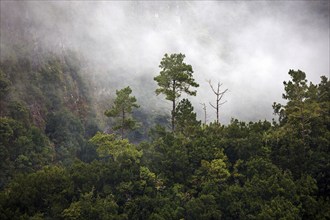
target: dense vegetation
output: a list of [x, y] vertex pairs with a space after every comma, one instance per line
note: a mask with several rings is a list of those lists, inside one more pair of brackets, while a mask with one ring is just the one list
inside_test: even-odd
[[[291, 80], [284, 83], [284, 104], [274, 103], [273, 108], [279, 119], [271, 121], [244, 122], [233, 119], [227, 126], [218, 123], [202, 124], [197, 118], [189, 99], [178, 100], [179, 94], [166, 89], [158, 89], [157, 93], [166, 93], [167, 99], [175, 103], [172, 112], [171, 128], [153, 123], [147, 137], [138, 142], [133, 132], [125, 139], [124, 130], [134, 129], [132, 115], [123, 116], [123, 110], [129, 114], [139, 101], [129, 95], [133, 92], [128, 87], [118, 91], [113, 107], [105, 113], [111, 117], [118, 116], [117, 124], [110, 124], [122, 132], [101, 132], [98, 126], [90, 95], [91, 91], [81, 76], [80, 64], [73, 54], [60, 59], [54, 55], [44, 58], [42, 63], [34, 66], [29, 59], [3, 60], [0, 66], [0, 103], [1, 107], [0, 130], [0, 219], [330, 219], [330, 213], [330, 151], [330, 81], [324, 76], [319, 84], [308, 83], [304, 72], [289, 70]], [[155, 78], [161, 87], [168, 85], [166, 80], [171, 80], [180, 69], [173, 70], [170, 63], [164, 63], [163, 75]], [[193, 80], [191, 66], [183, 65], [188, 68], [189, 78], [181, 73], [180, 86], [187, 80], [197, 86]], [[165, 73], [173, 74], [166, 78]]]

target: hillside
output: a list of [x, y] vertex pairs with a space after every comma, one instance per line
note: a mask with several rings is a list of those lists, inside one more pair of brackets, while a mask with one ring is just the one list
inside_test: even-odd
[[304, 72], [290, 70], [291, 80], [284, 83], [286, 104], [273, 103], [274, 112], [279, 115], [279, 121], [242, 122], [234, 119], [226, 126], [216, 123], [202, 124], [197, 119], [191, 107], [176, 115], [177, 124], [174, 133], [159, 125], [149, 131], [148, 140], [137, 145], [133, 135], [130, 141], [114, 134], [99, 132], [95, 110], [92, 104], [90, 89], [81, 76], [79, 63], [72, 54], [62, 60], [54, 56], [47, 57], [41, 65], [33, 67], [28, 59], [8, 60], [1, 62], [1, 145], [1, 219], [32, 218], [95, 219], [191, 219], [284, 218], [308, 218], [323, 219], [329, 216], [329, 118], [330, 87], [328, 79], [324, 76], [318, 85], [308, 84]]
[[[326, 70], [323, 59], [315, 49], [324, 46], [322, 36], [315, 45], [314, 31], [324, 37], [324, 16], [328, 13], [322, 7], [327, 3], [292, 3], [245, 2], [163, 2], [159, 5], [153, 2], [88, 2], [60, 2], [1, 1], [0, 72], [0, 219], [87, 219], [191, 220], [198, 219], [330, 219], [330, 80], [315, 70]], [[217, 78], [224, 79], [224, 86], [219, 82], [210, 80], [203, 87], [203, 77], [212, 76], [210, 71], [221, 71]], [[312, 30], [302, 36], [297, 27], [301, 27], [301, 16], [311, 18], [304, 24]], [[291, 10], [292, 4], [303, 11], [293, 15], [282, 14]], [[274, 118], [267, 120], [269, 114], [264, 106], [268, 102]], [[286, 30], [295, 36], [284, 42], [278, 39], [289, 39]], [[295, 68], [301, 65], [314, 73]], [[252, 120], [235, 119], [235, 114]], [[279, 46], [283, 42], [286, 50], [283, 54]], [[223, 13], [227, 23], [217, 17]], [[282, 100], [268, 100], [273, 97], [282, 97]], [[276, 32], [276, 39], [267, 37]], [[276, 84], [281, 84], [281, 92], [277, 90]], [[285, 69], [292, 62], [293, 69]], [[224, 119], [230, 112], [232, 119]], [[205, 115], [199, 113], [202, 105]], [[245, 40], [237, 41], [244, 34]]]

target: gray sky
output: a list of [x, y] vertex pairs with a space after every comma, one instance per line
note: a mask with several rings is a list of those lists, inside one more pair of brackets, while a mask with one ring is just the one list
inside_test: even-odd
[[[1, 1], [1, 57], [8, 49], [7, 42], [9, 38], [4, 33], [11, 24], [7, 19], [30, 21], [31, 25], [25, 25], [16, 28], [28, 28], [43, 45], [76, 49], [91, 61], [93, 67], [89, 72], [95, 80], [100, 79], [100, 84], [113, 93], [124, 86], [131, 85], [136, 96], [145, 108], [157, 109], [159, 106], [169, 112], [171, 105], [161, 97], [156, 97], [154, 91], [156, 84], [152, 79], [161, 71], [158, 67], [161, 59], [165, 53], [185, 53], [186, 63], [191, 64], [194, 70], [194, 77], [200, 85], [197, 96], [191, 98], [198, 115], [202, 116], [202, 107], [199, 103], [212, 103], [215, 98], [206, 80], [211, 80], [215, 85], [219, 80], [229, 91], [223, 99], [228, 101], [220, 110], [221, 123], [228, 123], [231, 118], [237, 118], [243, 120], [272, 119], [272, 106], [273, 101], [282, 101], [283, 81], [288, 80], [288, 69], [299, 69], [305, 72], [310, 81], [318, 84], [321, 75], [329, 76], [329, 1], [203, 1], [155, 2], [151, 1], [137, 2], [105, 1], [92, 2], [88, 1], [30, 1], [23, 3]], [[215, 120], [215, 113], [208, 104], [207, 109], [209, 121]]]

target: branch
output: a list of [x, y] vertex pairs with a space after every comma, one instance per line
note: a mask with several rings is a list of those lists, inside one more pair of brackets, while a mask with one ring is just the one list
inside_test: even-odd
[[220, 93], [217, 100], [220, 101], [225, 93], [229, 90], [227, 88], [224, 92]]
[[225, 94], [228, 90], [227, 88], [226, 90], [218, 94], [222, 95]]
[[217, 107], [216, 107], [210, 102], [208, 103], [215, 109], [217, 109]]
[[217, 96], [222, 95], [228, 91], [228, 89], [224, 90], [226, 91], [220, 92], [220, 88], [223, 84], [219, 82], [218, 83], [217, 87], [217, 91], [215, 90], [211, 82], [211, 80], [206, 81], [208, 82], [211, 88], [215, 95], [216, 93]]
[[217, 96], [217, 93], [214, 88], [212, 84], [211, 85], [211, 80], [206, 81], [208, 82], [211, 88], [215, 95], [216, 94]]
[[226, 103], [227, 101], [228, 100], [225, 101], [221, 103], [219, 103], [219, 107], [220, 106]]

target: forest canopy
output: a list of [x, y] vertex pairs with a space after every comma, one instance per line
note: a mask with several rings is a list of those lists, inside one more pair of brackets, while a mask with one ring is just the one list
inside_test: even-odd
[[[105, 112], [105, 116], [118, 117], [118, 121], [110, 121], [111, 129], [106, 132], [101, 131], [97, 122], [87, 84], [79, 75], [79, 69], [69, 62], [63, 62], [55, 57], [33, 70], [29, 60], [14, 62], [9, 60], [1, 63], [1, 95], [0, 142], [1, 152], [0, 201], [1, 219], [169, 219], [312, 219], [325, 219], [330, 217], [329, 201], [330, 139], [329, 127], [330, 121], [330, 81], [323, 75], [319, 84], [310, 83], [302, 70], [289, 70], [290, 80], [284, 82], [283, 103], [273, 103], [273, 109], [278, 118], [271, 121], [242, 122], [234, 118], [227, 126], [214, 122], [206, 124], [199, 121], [188, 98], [176, 99], [174, 128], [166, 121], [151, 121], [147, 114], [133, 114], [139, 102], [132, 94], [130, 86], [118, 91], [111, 108]], [[141, 136], [137, 131], [127, 129], [127, 139], [123, 132], [135, 121], [134, 117], [141, 119], [141, 128], [151, 130]]]
[[27, 219], [101, 219], [177, 220], [210, 219], [330, 219], [330, 94], [329, 65], [329, 1], [257, 1], [251, 2], [205, 1], [126, 1], [0, 1], [0, 220]]

